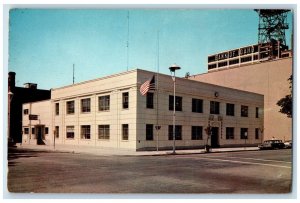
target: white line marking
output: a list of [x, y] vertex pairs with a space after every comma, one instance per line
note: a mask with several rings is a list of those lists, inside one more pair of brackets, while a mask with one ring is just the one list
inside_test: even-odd
[[290, 169], [292, 167], [288, 166], [284, 166], [269, 164], [258, 163], [252, 162], [239, 161], [229, 160], [222, 159], [210, 158], [199, 157], [199, 159], [203, 159], [214, 160], [225, 162], [239, 163], [256, 165], [272, 166], [273, 167], [288, 168]]
[[289, 163], [289, 164], [292, 162], [284, 161], [275, 160], [261, 159], [252, 158], [240, 157], [225, 157], [228, 158], [234, 158], [245, 159], [256, 160], [263, 161], [276, 162], [285, 163]]

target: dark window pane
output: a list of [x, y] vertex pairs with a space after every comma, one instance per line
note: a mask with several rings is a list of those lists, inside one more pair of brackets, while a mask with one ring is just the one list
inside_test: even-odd
[[248, 139], [248, 128], [241, 128], [241, 133], [240, 138], [243, 139]]
[[203, 139], [202, 134], [203, 129], [202, 126], [192, 126], [192, 140], [201, 140]]
[[226, 115], [229, 116], [234, 116], [234, 106], [236, 105], [227, 103], [226, 106]]
[[226, 139], [234, 139], [234, 128], [232, 127], [227, 127], [226, 130]]
[[220, 103], [215, 101], [210, 101], [210, 114], [219, 114], [220, 110]]
[[128, 124], [123, 124], [122, 127], [122, 139], [124, 140], [128, 140], [129, 134], [129, 129]]
[[[182, 97], [176, 96], [175, 97], [175, 110], [177, 111], [182, 111]], [[174, 110], [173, 108], [174, 104], [174, 97], [173, 95], [169, 95], [169, 110]]]
[[151, 124], [147, 124], [146, 127], [146, 140], [153, 140], [153, 125]]
[[154, 93], [150, 92], [148, 92], [146, 98], [146, 108], [153, 109], [154, 107], [153, 103], [154, 97]]
[[123, 109], [128, 109], [129, 107], [129, 93], [128, 92], [124, 92], [122, 95], [122, 97]]
[[[182, 140], [182, 126], [178, 125], [176, 125], [175, 128], [175, 140]], [[173, 140], [173, 125], [169, 125], [169, 133], [168, 131], [169, 136], [169, 140]]]
[[243, 106], [242, 104], [241, 109], [241, 117], [248, 117], [248, 106]]

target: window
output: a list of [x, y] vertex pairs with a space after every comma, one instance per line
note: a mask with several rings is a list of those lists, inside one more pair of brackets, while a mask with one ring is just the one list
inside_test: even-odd
[[192, 126], [192, 135], [191, 139], [194, 140], [201, 140], [203, 139], [202, 134], [203, 129], [202, 126]]
[[66, 138], [70, 139], [74, 139], [75, 137], [74, 126], [66, 126]]
[[91, 111], [91, 104], [90, 106], [91, 99], [89, 98], [85, 99], [81, 99], [81, 111], [82, 113], [86, 113]]
[[24, 134], [29, 134], [29, 128], [24, 128]]
[[251, 56], [247, 57], [241, 58], [241, 63], [244, 63], [252, 60], [252, 57]]
[[122, 140], [128, 140], [129, 136], [129, 128], [128, 124], [122, 124]]
[[219, 109], [220, 103], [215, 101], [210, 101], [210, 114], [219, 114], [220, 108]]
[[98, 125], [98, 139], [109, 139], [110, 137], [110, 126], [108, 125]]
[[[182, 111], [182, 97], [176, 96], [175, 97], [175, 110], [178, 111]], [[173, 105], [174, 107], [174, 97], [173, 95], [169, 95], [169, 110], [174, 110]]]
[[55, 103], [55, 115], [59, 115], [59, 103]]
[[90, 139], [90, 125], [82, 125], [81, 128], [81, 139]]
[[241, 109], [241, 117], [248, 117], [248, 106], [243, 106], [242, 104]]
[[226, 106], [226, 115], [229, 116], [234, 116], [234, 112], [235, 108], [234, 109], [235, 105], [233, 104], [227, 103]]
[[259, 139], [259, 128], [255, 128], [255, 139]]
[[192, 112], [201, 113], [203, 113], [203, 100], [199, 99], [192, 99]]
[[[59, 126], [55, 126], [55, 137], [58, 138], [59, 138]], [[68, 133], [67, 136], [68, 138]]]
[[29, 111], [28, 109], [24, 109], [23, 113], [24, 111], [24, 115], [28, 115]]
[[259, 109], [260, 108], [256, 107], [256, 118], [259, 118]]
[[234, 139], [234, 128], [232, 127], [226, 127], [226, 139]]
[[128, 109], [129, 107], [129, 93], [128, 92], [124, 92], [122, 95], [122, 97], [123, 109]]
[[153, 124], [146, 124], [146, 140], [153, 140]]
[[239, 63], [239, 59], [234, 59], [229, 61], [229, 65], [238, 64]]
[[220, 67], [227, 66], [227, 64], [228, 66], [227, 61], [223, 62], [218, 63], [218, 67]]
[[240, 137], [242, 139], [248, 139], [248, 128], [241, 128], [241, 132]]
[[106, 111], [110, 110], [110, 96], [108, 95], [106, 96], [100, 96], [98, 99], [98, 103], [99, 107], [98, 110], [101, 111]]
[[49, 132], [49, 128], [47, 127], [45, 127], [45, 134], [48, 134]]
[[213, 69], [217, 67], [217, 64], [209, 64], [208, 66], [208, 70]]
[[[178, 125], [176, 125], [175, 128], [175, 140], [182, 140], [182, 126]], [[169, 125], [168, 131], [169, 130], [168, 134], [169, 136], [169, 140], [173, 140], [173, 125]]]
[[146, 108], [153, 109], [154, 107], [153, 103], [154, 97], [154, 93], [150, 92], [148, 92], [146, 96]]
[[69, 101], [65, 104], [67, 104], [66, 109], [67, 107], [67, 114], [74, 114], [75, 112], [75, 101]]
[[35, 128], [30, 129], [32, 130], [32, 134], [35, 134]]

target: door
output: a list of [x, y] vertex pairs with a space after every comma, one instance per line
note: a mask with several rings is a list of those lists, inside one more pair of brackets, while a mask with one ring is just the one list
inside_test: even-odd
[[216, 148], [219, 147], [219, 128], [217, 127], [212, 127], [211, 132], [211, 146], [212, 148]]
[[39, 145], [45, 145], [44, 140], [45, 139], [44, 134], [44, 126], [42, 125], [37, 125], [39, 126], [35, 126], [36, 131], [37, 143]]

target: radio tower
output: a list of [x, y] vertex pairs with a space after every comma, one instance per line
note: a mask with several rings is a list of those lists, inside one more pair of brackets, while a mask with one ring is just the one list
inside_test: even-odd
[[259, 16], [258, 35], [258, 43], [262, 44], [264, 43], [274, 42], [276, 41], [281, 43], [279, 44], [286, 46], [285, 30], [289, 28], [288, 24], [287, 23], [287, 13], [291, 10], [273, 9], [255, 9]]

